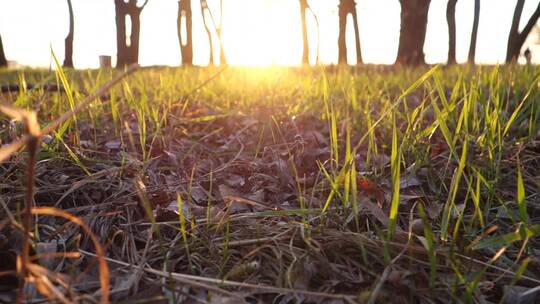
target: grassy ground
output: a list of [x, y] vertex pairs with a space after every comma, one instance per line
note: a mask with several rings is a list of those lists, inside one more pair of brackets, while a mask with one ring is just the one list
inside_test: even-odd
[[[364, 68], [264, 69], [145, 69], [135, 73], [42, 141], [35, 168], [35, 205], [61, 208], [85, 222], [104, 247], [110, 273], [110, 301], [130, 303], [341, 303], [435, 303], [458, 302], [491, 303], [533, 303], [540, 300], [540, 108], [539, 69], [535, 67], [469, 67], [405, 69], [368, 67]], [[34, 217], [31, 253], [37, 256], [27, 275], [26, 294], [34, 299], [98, 302], [101, 294], [95, 250], [90, 235], [72, 221], [42, 215]], [[67, 77], [44, 71], [0, 72], [0, 83], [63, 84], [66, 92], [45, 92], [41, 89], [1, 94], [2, 102], [37, 111], [42, 127], [65, 112], [112, 77], [113, 71], [66, 71]], [[27, 190], [24, 180], [29, 154], [21, 150], [0, 165], [0, 259], [1, 301], [14, 301], [17, 285], [16, 260], [24, 243], [21, 212]], [[13, 141], [24, 132], [22, 125], [3, 116], [0, 137], [3, 144]]]

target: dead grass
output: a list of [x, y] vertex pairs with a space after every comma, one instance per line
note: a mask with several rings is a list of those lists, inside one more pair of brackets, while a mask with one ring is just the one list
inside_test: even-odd
[[[318, 303], [493, 302], [537, 298], [540, 281], [540, 262], [538, 257], [540, 167], [539, 142], [540, 110], [536, 71], [514, 67], [503, 70], [484, 68], [424, 72], [411, 70], [375, 71], [271, 70], [144, 70], [123, 82], [120, 90], [98, 91], [96, 102], [84, 101], [76, 105], [77, 120], [69, 123], [60, 137], [52, 134], [73, 116], [65, 116], [42, 130], [49, 134], [37, 155], [35, 171], [37, 213], [59, 208], [67, 220], [35, 215], [26, 235], [21, 217], [28, 184], [23, 183], [28, 154], [17, 150], [28, 142], [16, 123], [5, 120], [1, 142], [12, 142], [11, 156], [0, 165], [2, 214], [0, 256], [23, 257], [22, 245], [28, 243], [32, 264], [23, 278], [28, 289], [18, 288], [34, 301], [46, 300], [92, 302], [105, 298], [114, 302], [175, 303]], [[63, 95], [46, 91], [2, 95], [3, 100], [38, 111], [40, 122], [51, 121], [69, 107]], [[107, 79], [105, 71], [97, 75], [70, 74], [73, 91], [96, 91]], [[14, 263], [5, 263], [0, 272], [11, 286], [0, 293], [8, 298], [21, 284], [9, 279], [22, 275]], [[393, 234], [388, 230], [393, 202], [398, 207]], [[108, 265], [111, 281], [110, 288], [104, 282], [104, 259]], [[518, 200], [519, 184], [523, 186], [524, 199]]]

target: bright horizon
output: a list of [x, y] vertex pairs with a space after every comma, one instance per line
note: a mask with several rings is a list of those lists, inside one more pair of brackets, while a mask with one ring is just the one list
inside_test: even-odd
[[[228, 62], [232, 65], [266, 66], [271, 65], [300, 65], [302, 45], [298, 0], [224, 0], [223, 45]], [[64, 40], [68, 30], [68, 16], [66, 0], [0, 0], [0, 29], [7, 58], [25, 66], [42, 67], [51, 67], [51, 46], [61, 62], [64, 56]], [[76, 68], [95, 68], [99, 66], [98, 55], [109, 55], [116, 59], [115, 13], [113, 0], [73, 0], [75, 20], [74, 63]], [[400, 22], [400, 6], [398, 0], [357, 0], [362, 55], [366, 63], [393, 64], [397, 53]], [[150, 0], [141, 17], [141, 32], [139, 61], [141, 65], [168, 65], [175, 66], [180, 64], [180, 52], [176, 32], [177, 0]], [[476, 62], [486, 64], [504, 63], [508, 32], [511, 24], [515, 1], [503, 0], [483, 0], [481, 6]], [[448, 46], [448, 34], [446, 20], [446, 0], [431, 0], [424, 53], [427, 63], [446, 62]], [[310, 5], [317, 15], [320, 26], [320, 63], [329, 64], [337, 62], [337, 43], [338, 25], [337, 8], [338, 0], [310, 0]], [[459, 0], [456, 8], [457, 42], [457, 62], [466, 61], [472, 24], [474, 0]], [[203, 26], [198, 3], [193, 1], [194, 41], [194, 65], [204, 65], [208, 63], [209, 49], [206, 33]], [[308, 22], [310, 42], [310, 62], [314, 63], [317, 31], [313, 20], [308, 13]], [[348, 63], [355, 64], [354, 36], [350, 24], [347, 29]], [[521, 23], [522, 28], [537, 5], [538, 1], [526, 0]], [[526, 44], [531, 47], [534, 62], [540, 62], [538, 48], [534, 43], [537, 38], [533, 33]], [[207, 0], [215, 18], [218, 19], [218, 0]], [[215, 57], [219, 53], [216, 45]]]

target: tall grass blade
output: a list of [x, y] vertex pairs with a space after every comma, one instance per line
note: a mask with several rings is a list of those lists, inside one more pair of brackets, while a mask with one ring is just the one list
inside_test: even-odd
[[450, 191], [446, 202], [444, 207], [443, 212], [441, 223], [441, 239], [446, 241], [448, 233], [448, 228], [450, 223], [450, 219], [455, 208], [455, 202], [456, 196], [458, 192], [461, 179], [465, 167], [467, 162], [467, 140], [463, 144], [462, 151], [458, 167], [455, 171], [451, 182]]
[[392, 239], [396, 225], [399, 205], [400, 189], [400, 153], [398, 143], [397, 128], [394, 116], [393, 122], [391, 160], [392, 191], [392, 198], [391, 202], [389, 218], [388, 235], [388, 239]]
[[517, 176], [517, 192], [516, 197], [519, 210], [520, 217], [522, 222], [526, 224], [529, 222], [529, 217], [527, 211], [527, 207], [525, 197], [525, 191], [523, 179], [522, 174], [522, 170], [521, 166], [518, 161]]
[[[63, 86], [67, 97], [71, 112], [75, 109], [75, 101], [73, 91], [65, 73], [56, 56], [51, 46], [51, 52], [55, 65], [55, 70], [59, 79]], [[57, 132], [58, 136], [62, 137], [65, 132], [70, 124], [70, 120], [67, 120], [60, 126]], [[77, 119], [76, 114], [72, 118], [76, 123]]]

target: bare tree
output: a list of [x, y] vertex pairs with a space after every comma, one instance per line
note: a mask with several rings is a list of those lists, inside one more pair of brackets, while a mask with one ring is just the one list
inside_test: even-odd
[[400, 0], [401, 6], [401, 24], [399, 44], [398, 53], [396, 63], [404, 65], [419, 65], [425, 63], [423, 49], [427, 27], [427, 23], [430, 1], [432, 0]]
[[[223, 0], [220, 0], [220, 16], [219, 20], [220, 20], [219, 24], [214, 23], [220, 46], [220, 64], [222, 65], [226, 65], [227, 63], [223, 47], [222, 39], [222, 35], [223, 15]], [[211, 15], [211, 11], [209, 9], [210, 13]]]
[[[218, 25], [215, 20], [214, 16], [212, 13], [212, 11], [205, 0], [206, 4], [205, 10], [207, 17], [203, 11], [203, 19], [209, 17], [210, 20], [216, 33], [220, 49], [220, 56], [219, 61], [221, 65], [226, 65], [227, 63], [223, 47], [222, 38], [222, 34], [221, 36], [222, 31], [223, 17], [223, 0], [220, 0], [220, 21]], [[212, 44], [210, 26], [208, 26], [208, 20], [204, 19], [205, 23], [206, 30], [210, 40], [210, 44]], [[210, 51], [213, 53], [213, 46], [211, 46], [212, 50]], [[214, 57], [211, 53], [212, 58]], [[213, 64], [213, 62], [210, 63]]]
[[448, 57], [447, 62], [449, 65], [456, 64], [456, 26], [455, 17], [456, 5], [458, 0], [448, 0], [446, 12], [446, 17], [448, 26], [449, 40]]
[[[117, 66], [120, 67], [138, 62], [139, 52], [140, 24], [140, 14], [149, 1], [147, 0], [140, 7], [137, 3], [137, 0], [115, 0], [115, 1], [117, 36]], [[128, 17], [130, 21], [130, 27], [128, 32], [126, 21]]]
[[302, 33], [303, 46], [302, 61], [302, 65], [309, 65], [309, 54], [310, 56], [309, 41], [306, 17], [306, 12], [309, 11], [315, 21], [317, 33], [317, 45], [315, 61], [317, 65], [319, 61], [319, 26], [318, 19], [316, 15], [309, 4], [307, 0], [299, 0], [300, 4], [300, 10]]
[[338, 47], [338, 63], [343, 64], [347, 63], [346, 31], [347, 19], [348, 15], [351, 14], [353, 19], [353, 23], [355, 35], [355, 39], [356, 53], [357, 64], [363, 63], [360, 45], [360, 38], [358, 25], [358, 21], [356, 9], [356, 0], [340, 0], [339, 8], [338, 12], [339, 24]]
[[480, 8], [480, 0], [475, 0], [474, 13], [473, 25], [471, 33], [470, 43], [468, 57], [468, 63], [474, 64], [475, 60], [476, 47], [479, 22]]
[[301, 19], [302, 35], [303, 47], [302, 60], [302, 64], [305, 65], [309, 65], [309, 45], [307, 28], [306, 17], [306, 11], [308, 8], [308, 4], [307, 0], [299, 0], [300, 4], [300, 13]]
[[64, 67], [71, 68], [73, 67], [73, 51], [74, 29], [74, 16], [73, 12], [72, 1], [71, 0], [67, 0], [68, 9], [69, 15], [69, 30], [68, 34], [65, 39], [65, 53], [63, 65]]
[[533, 28], [537, 22], [540, 16], [540, 2], [534, 12], [523, 29], [519, 32], [519, 26], [524, 5], [525, 0], [517, 0], [512, 22], [508, 38], [506, 61], [506, 63], [515, 62], [518, 58], [522, 47], [526, 39]]
[[[181, 59], [183, 65], [193, 65], [193, 54], [192, 31], [192, 19], [191, 0], [179, 0], [178, 13], [177, 25], [178, 33], [178, 38], [181, 51]], [[185, 40], [183, 39], [182, 34], [182, 30], [185, 25]]]
[[315, 60], [315, 64], [319, 64], [320, 45], [320, 28], [318, 18], [317, 16], [310, 6], [308, 4], [308, 9], [310, 12], [312, 16], [315, 23], [317, 36], [317, 43]]
[[211, 20], [208, 20], [207, 15], [208, 14], [209, 16], [210, 12], [210, 11], [206, 0], [200, 0], [201, 15], [202, 15], [203, 22], [208, 39], [209, 45], [209, 65], [214, 65], [213, 43], [212, 35], [211, 30], [208, 24]]
[[6, 67], [7, 65], [7, 60], [5, 56], [2, 40], [1, 35], [0, 34], [0, 67]]

